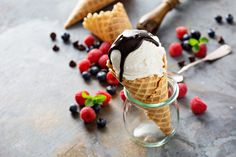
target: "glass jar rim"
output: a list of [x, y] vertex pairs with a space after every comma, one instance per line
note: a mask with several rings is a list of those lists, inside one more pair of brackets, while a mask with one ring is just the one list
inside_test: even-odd
[[146, 108], [151, 108], [164, 107], [162, 106], [168, 105], [172, 103], [177, 99], [179, 92], [179, 88], [177, 83], [174, 79], [169, 76], [168, 77], [168, 87], [170, 86], [173, 90], [171, 91], [173, 91], [171, 96], [166, 100], [159, 103], [151, 104], [142, 103], [142, 102], [134, 98], [129, 94], [128, 90], [124, 87], [124, 93], [127, 99], [132, 102], [139, 106]]

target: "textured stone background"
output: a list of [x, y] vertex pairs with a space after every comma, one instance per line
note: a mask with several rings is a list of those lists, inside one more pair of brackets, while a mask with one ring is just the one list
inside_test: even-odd
[[[119, 157], [123, 156], [174, 157], [232, 157], [236, 156], [236, 74], [235, 62], [236, 58], [235, 53], [213, 63], [205, 63], [193, 68], [185, 73], [187, 83], [189, 87], [189, 92], [187, 98], [181, 101], [181, 123], [177, 134], [174, 139], [163, 147], [154, 149], [145, 149], [134, 144], [127, 137], [122, 122], [122, 103], [118, 95], [111, 101], [111, 106], [105, 109], [103, 115], [108, 121], [107, 129], [99, 132], [94, 125], [86, 126], [78, 119], [73, 119], [68, 111], [68, 107], [73, 101], [73, 95], [78, 90], [87, 89], [92, 92], [103, 88], [96, 81], [92, 81], [89, 85], [85, 84], [77, 71], [68, 67], [68, 62], [72, 59], [79, 61], [87, 54], [78, 52], [71, 46], [64, 46], [61, 40], [56, 41], [61, 48], [60, 52], [56, 54], [51, 51], [52, 43], [48, 37], [50, 32], [55, 31], [60, 35], [65, 31], [62, 26], [77, 0], [23, 0], [19, 1], [13, 0], [0, 0], [0, 7], [0, 123], [0, 157], [29, 157], [58, 156]], [[224, 36], [227, 43], [236, 49], [236, 27], [225, 23], [221, 25], [216, 24], [213, 18], [218, 14], [225, 15], [231, 12], [236, 18], [236, 1], [228, 0], [186, 0], [182, 5], [168, 14], [158, 34], [166, 49], [170, 42], [175, 41], [175, 26], [184, 25], [201, 31], [205, 36], [209, 27], [216, 29], [216, 33]], [[147, 12], [160, 3], [160, 0], [123, 0], [131, 21], [135, 25], [141, 15]], [[208, 103], [208, 110], [203, 116], [196, 116], [192, 114], [188, 106], [189, 100], [197, 94]], [[67, 31], [72, 34], [72, 40], [81, 39], [88, 33], [79, 24]], [[215, 40], [210, 40], [208, 46], [210, 52], [219, 46]], [[169, 57], [170, 70], [177, 70], [174, 60]]]

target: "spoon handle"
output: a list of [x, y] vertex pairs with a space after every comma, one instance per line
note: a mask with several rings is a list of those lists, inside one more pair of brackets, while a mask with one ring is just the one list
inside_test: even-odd
[[205, 57], [204, 59], [201, 59], [187, 65], [181, 68], [177, 73], [180, 74], [189, 69], [189, 68], [194, 66], [202, 62], [206, 61]]

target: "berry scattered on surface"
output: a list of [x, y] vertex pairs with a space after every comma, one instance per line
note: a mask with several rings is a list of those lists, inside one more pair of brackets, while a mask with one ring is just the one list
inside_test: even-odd
[[214, 38], [215, 36], [215, 32], [211, 27], [208, 31], [208, 35], [210, 38]]
[[73, 42], [73, 47], [77, 49], [78, 49], [79, 43], [78, 39], [77, 41]]
[[190, 64], [191, 63], [195, 61], [197, 59], [193, 56], [190, 56], [189, 59]]
[[185, 83], [178, 83], [179, 89], [179, 93], [178, 98], [183, 98], [187, 93], [187, 87]]
[[106, 72], [103, 71], [99, 71], [96, 76], [96, 77], [100, 83], [102, 83], [106, 82]]
[[190, 34], [192, 38], [199, 40], [201, 36], [201, 33], [200, 32], [195, 30], [191, 30]]
[[103, 54], [105, 55], [102, 55], [99, 59], [98, 63], [100, 67], [104, 69], [107, 68], [106, 64], [108, 59], [109, 59], [107, 54]]
[[89, 123], [93, 122], [96, 118], [96, 114], [94, 110], [90, 107], [85, 107], [81, 109], [80, 113], [80, 117], [85, 123]]
[[233, 22], [233, 18], [232, 14], [228, 14], [226, 17], [226, 19], [227, 23], [232, 24]]
[[92, 74], [90, 75], [96, 76], [97, 74], [100, 70], [98, 66], [94, 65], [90, 67], [89, 72]]
[[181, 42], [181, 45], [184, 50], [188, 52], [191, 52], [192, 48], [190, 44], [189, 45], [188, 40], [185, 40]]
[[181, 69], [184, 65], [185, 67], [185, 61], [183, 60], [184, 61], [180, 61], [179, 60], [178, 65]]
[[90, 81], [91, 80], [91, 76], [90, 72], [86, 71], [84, 71], [83, 73], [82, 71], [82, 76], [85, 81]]
[[106, 88], [106, 91], [111, 95], [115, 95], [116, 93], [116, 91], [117, 87], [112, 85], [108, 85]]
[[75, 68], [76, 66], [76, 62], [72, 60], [69, 62], [69, 66], [72, 68]]
[[57, 33], [54, 32], [50, 33], [50, 37], [52, 41], [55, 41], [56, 39], [56, 34]]
[[70, 40], [70, 34], [68, 33], [64, 33], [61, 37], [64, 42], [64, 43], [68, 43]]
[[52, 47], [53, 51], [57, 52], [61, 49], [56, 45], [55, 45]]
[[98, 117], [97, 123], [97, 127], [100, 128], [104, 128], [106, 125], [107, 121], [105, 119], [99, 118]]
[[174, 43], [172, 43], [169, 47], [169, 52], [172, 57], [178, 57], [182, 55], [182, 47], [180, 43], [176, 42]]
[[199, 51], [195, 53], [195, 57], [202, 58], [204, 58], [206, 56], [207, 52], [207, 48], [206, 44], [200, 44], [199, 47]]
[[83, 51], [87, 48], [82, 44], [79, 44], [78, 46], [78, 50]]
[[125, 93], [124, 95], [124, 90], [121, 90], [120, 93], [120, 97], [123, 101], [124, 103], [126, 99]]
[[99, 94], [106, 96], [106, 98], [102, 105], [102, 107], [104, 107], [108, 105], [112, 97], [109, 93], [103, 90], [100, 90], [96, 92], [96, 95], [101, 95]]
[[85, 71], [89, 71], [88, 70], [91, 64], [89, 60], [88, 59], [84, 59], [79, 62], [78, 67], [81, 73]]
[[95, 40], [94, 36], [90, 35], [87, 35], [84, 39], [84, 43], [88, 46], [92, 46]]
[[108, 42], [103, 42], [99, 48], [102, 52], [104, 54], [108, 54], [109, 48], [110, 50], [111, 44]]
[[201, 114], [205, 112], [207, 110], [207, 106], [205, 102], [203, 102], [200, 98], [196, 96], [196, 98], [195, 96], [192, 100], [191, 98], [190, 105], [191, 109], [193, 113], [197, 114]]
[[96, 112], [94, 113], [99, 114], [101, 109], [101, 106], [98, 104], [96, 104], [92, 106], [92, 109]]
[[217, 15], [215, 18], [216, 22], [220, 24], [222, 23], [222, 16], [221, 15]]
[[111, 85], [118, 85], [119, 83], [119, 82], [115, 76], [114, 76], [112, 72], [109, 71], [106, 76], [107, 83]]
[[97, 63], [101, 56], [102, 56], [102, 52], [98, 49], [93, 49], [90, 51], [89, 52], [87, 55], [87, 59], [92, 63]]
[[75, 95], [75, 100], [79, 106], [80, 105], [82, 108], [85, 104], [85, 101], [86, 99], [82, 97], [82, 93], [85, 92], [88, 96], [89, 94], [89, 92], [84, 90], [85, 91], [78, 91]]
[[217, 36], [217, 38], [216, 38], [218, 43], [221, 44], [225, 44], [225, 42], [222, 36]]
[[182, 40], [183, 36], [188, 33], [188, 29], [187, 28], [183, 26], [180, 26], [176, 28], [176, 35], [178, 39]]
[[183, 38], [182, 39], [183, 41], [188, 40], [190, 39], [190, 35], [188, 34], [184, 34]]
[[72, 114], [78, 113], [78, 108], [76, 104], [72, 104], [74, 105], [71, 105], [69, 109]]

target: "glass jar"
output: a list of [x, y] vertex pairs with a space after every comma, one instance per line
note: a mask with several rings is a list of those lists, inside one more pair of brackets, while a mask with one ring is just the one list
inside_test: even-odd
[[[166, 101], [160, 103], [154, 104], [146, 104], [139, 101], [135, 99], [130, 96], [128, 91], [124, 87], [124, 92], [127, 98], [124, 103], [123, 118], [125, 128], [133, 141], [146, 147], [158, 147], [163, 145], [170, 140], [170, 139], [176, 132], [179, 120], [179, 108], [177, 100], [179, 89], [177, 83], [172, 78], [168, 77], [169, 97]], [[151, 118], [149, 113], [154, 113]], [[169, 129], [168, 133], [165, 128]]]

